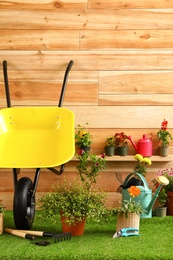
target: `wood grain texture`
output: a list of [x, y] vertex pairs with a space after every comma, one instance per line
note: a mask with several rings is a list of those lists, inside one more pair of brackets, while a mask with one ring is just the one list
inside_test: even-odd
[[142, 50], [124, 51], [79, 51], [81, 52], [69, 51], [65, 52], [59, 51], [9, 51], [5, 52], [0, 50], [0, 60], [7, 60], [9, 64], [9, 70], [42, 70], [47, 71], [51, 70], [58, 71], [64, 71], [69, 61], [72, 59], [75, 63], [71, 71], [97, 71], [104, 70], [108, 71], [137, 70], [148, 70], [173, 70], [173, 49], [169, 50], [152, 50], [146, 51]]
[[173, 92], [172, 88], [173, 76], [173, 71], [171, 70], [162, 71], [158, 70], [154, 69], [156, 70], [146, 71], [100, 71], [99, 74], [99, 94], [157, 94], [172, 94]]
[[[157, 29], [173, 29], [172, 16], [173, 18], [173, 9], [157, 9], [157, 11], [154, 9], [131, 9], [130, 11], [125, 9], [117, 9], [113, 10], [103, 9], [99, 10], [93, 9], [84, 9], [72, 8], [52, 10], [41, 10], [37, 9], [33, 10], [28, 8], [23, 10], [22, 7], [19, 9], [0, 9], [0, 29], [32, 29], [45, 29], [43, 30], [52, 29], [59, 29], [72, 30], [76, 29], [80, 30], [85, 29], [90, 29], [94, 30], [99, 29], [107, 29], [105, 30], [114, 29]], [[22, 9], [22, 12], [19, 10]]]
[[173, 94], [121, 94], [104, 94], [102, 95], [103, 94], [99, 95], [99, 105], [103, 105], [103, 106], [107, 105], [108, 106], [113, 105], [117, 106], [120, 105], [125, 105], [130, 106], [128, 105], [135, 106], [159, 106], [168, 105], [172, 106], [173, 104]]
[[74, 8], [75, 9], [81, 8], [85, 8], [87, 5], [88, 0], [63, 0], [59, 1], [45, 0], [27, 0], [27, 2], [22, 0], [17, 0], [19, 1], [13, 0], [10, 1], [6, 0], [0, 2], [0, 9], [20, 9], [25, 10], [23, 9], [30, 10], [54, 10]]
[[141, 49], [162, 48], [160, 49], [172, 48], [173, 44], [173, 30], [134, 30], [128, 29], [130, 30], [80, 30], [80, 50], [115, 50], [121, 48], [121, 49], [125, 48], [132, 49], [136, 48], [137, 49]]
[[155, 0], [145, 1], [147, 0], [136, 0], [138, 1], [130, 0], [117, 0], [119, 1], [111, 0], [88, 0], [88, 8], [95, 9], [115, 9], [120, 8], [124, 9], [139, 8], [145, 9], [146, 8], [156, 8], [154, 9], [163, 8], [173, 8], [173, 3], [172, 1], [162, 0], [157, 1]]
[[63, 30], [29, 30], [31, 31], [25, 30], [16, 30], [12, 29], [14, 30], [0, 30], [0, 38], [4, 40], [0, 42], [0, 49], [7, 50], [79, 50], [79, 34], [78, 30], [67, 30], [69, 31]]
[[139, 129], [148, 127], [150, 129], [155, 128], [157, 124], [160, 128], [160, 122], [163, 121], [162, 119], [166, 118], [169, 123], [169, 128], [173, 128], [173, 121], [172, 106], [141, 106], [126, 106], [117, 106], [119, 107], [113, 106], [83, 106], [79, 109], [78, 107], [66, 106], [69, 108], [75, 113], [76, 122], [80, 122], [81, 124], [85, 125], [86, 122], [89, 122], [91, 128], [135, 128]]

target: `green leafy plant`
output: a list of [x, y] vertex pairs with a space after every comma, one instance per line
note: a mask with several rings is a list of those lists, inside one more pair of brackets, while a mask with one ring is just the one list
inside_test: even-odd
[[40, 198], [39, 202], [39, 206], [43, 213], [43, 217], [55, 218], [60, 212], [66, 219], [66, 223], [69, 225], [74, 224], [86, 218], [88, 219], [92, 219], [97, 222], [103, 221], [109, 221], [112, 211], [107, 208], [105, 203], [107, 195], [105, 192], [99, 191], [93, 188], [92, 184], [96, 183], [96, 178], [100, 170], [104, 169], [106, 164], [105, 155], [103, 154], [99, 157], [94, 154], [92, 154], [81, 149], [77, 155], [78, 161], [76, 168], [78, 172], [78, 176], [81, 179], [76, 180], [72, 183], [68, 183], [66, 180], [60, 184], [54, 185], [49, 193], [45, 194]]
[[116, 146], [116, 147], [127, 146], [128, 144], [127, 139], [128, 141], [128, 136], [123, 132], [119, 132], [121, 133], [117, 133], [114, 135]]
[[135, 213], [140, 214], [145, 212], [145, 211], [141, 205], [139, 200], [137, 203], [133, 198], [135, 198], [135, 197], [140, 195], [140, 189], [136, 186], [131, 186], [128, 190], [130, 196], [131, 196], [130, 200], [125, 200], [121, 203], [121, 207], [117, 208], [115, 211], [116, 214], [125, 213], [126, 215], [126, 217], [128, 217], [128, 213]]
[[84, 127], [79, 124], [78, 123], [78, 127], [75, 130], [75, 144], [79, 146], [80, 148], [85, 147], [87, 147], [91, 145], [92, 143], [91, 138], [92, 140], [92, 135], [90, 133], [87, 129], [87, 127], [88, 123], [87, 122], [85, 127]]
[[146, 157], [144, 157], [140, 154], [137, 154], [133, 157], [137, 160], [137, 164], [134, 168], [134, 172], [135, 172], [142, 174], [145, 178], [147, 171], [147, 170], [146, 166], [150, 166], [152, 163], [150, 159]]
[[172, 140], [173, 139], [171, 134], [170, 133], [167, 129], [168, 121], [166, 121], [165, 118], [161, 125], [161, 129], [157, 132], [157, 136], [160, 141], [161, 141], [161, 145], [164, 146], [169, 146], [169, 140]]
[[167, 198], [167, 194], [164, 188], [162, 189], [161, 190], [158, 195], [157, 199], [160, 206], [164, 206], [165, 202], [166, 204]]
[[115, 146], [116, 142], [115, 141], [115, 137], [113, 136], [111, 137], [106, 138], [106, 146]]
[[0, 200], [0, 213], [4, 213], [5, 209], [5, 207]]
[[100, 171], [106, 168], [106, 162], [105, 155], [104, 153], [99, 156], [95, 155], [97, 154], [92, 154], [89, 152], [85, 152], [85, 151], [81, 149], [76, 155], [77, 159], [78, 159], [78, 163], [76, 167], [77, 170], [82, 182], [83, 182], [88, 190], [90, 189], [93, 183], [96, 183], [96, 178], [98, 175], [99, 171]]
[[92, 190], [90, 193], [86, 188], [84, 184], [82, 184], [76, 180], [72, 183], [68, 183], [65, 179], [65, 181], [59, 185], [59, 184], [53, 186], [50, 192], [42, 196], [39, 201], [39, 206], [42, 211], [43, 216], [46, 218], [56, 218], [57, 214], [61, 213], [66, 219], [66, 223], [69, 225], [74, 224], [81, 221], [86, 218], [91, 219], [99, 223], [102, 220], [107, 221], [110, 215], [110, 211], [106, 208], [105, 204], [106, 194], [104, 193]]

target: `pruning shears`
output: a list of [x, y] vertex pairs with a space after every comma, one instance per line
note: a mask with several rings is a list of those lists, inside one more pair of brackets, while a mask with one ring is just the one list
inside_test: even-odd
[[122, 228], [122, 229], [115, 233], [113, 237], [114, 238], [122, 237], [135, 236], [139, 236], [139, 229], [135, 228]]

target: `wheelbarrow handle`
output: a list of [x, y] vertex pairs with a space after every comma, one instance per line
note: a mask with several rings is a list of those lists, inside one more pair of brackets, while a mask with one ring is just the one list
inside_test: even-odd
[[3, 70], [4, 80], [6, 95], [7, 106], [8, 108], [11, 107], [10, 93], [9, 88], [8, 80], [7, 67], [7, 62], [5, 59], [3, 62]]
[[65, 73], [62, 87], [59, 101], [58, 107], [62, 107], [63, 102], [65, 93], [66, 85], [68, 77], [69, 72], [71, 69], [74, 63], [73, 59], [72, 61], [71, 59], [66, 69]]

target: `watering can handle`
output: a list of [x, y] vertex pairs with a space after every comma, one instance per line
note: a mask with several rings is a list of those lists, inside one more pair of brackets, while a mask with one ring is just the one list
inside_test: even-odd
[[140, 177], [144, 184], [144, 188], [147, 189], [148, 189], [148, 183], [147, 183], [145, 178], [142, 174], [135, 172], [136, 173], [132, 173], [127, 176], [124, 182], [124, 188], [126, 186], [129, 179], [132, 175], [136, 175]]

